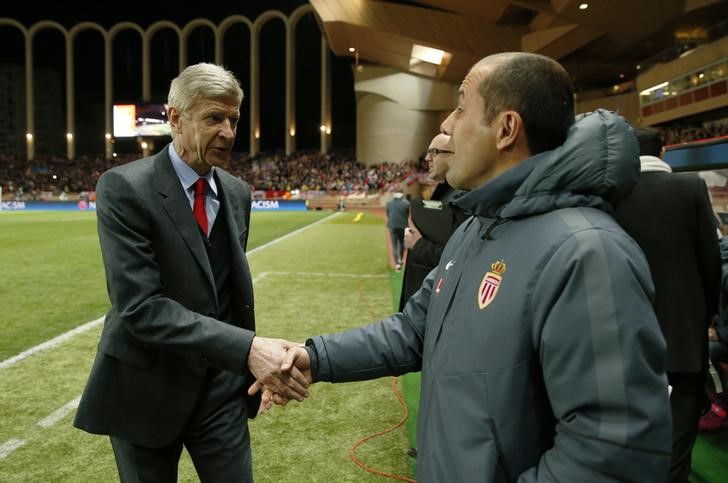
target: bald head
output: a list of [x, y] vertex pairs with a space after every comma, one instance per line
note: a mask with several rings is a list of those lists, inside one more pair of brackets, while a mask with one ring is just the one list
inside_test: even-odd
[[565, 141], [568, 130], [574, 121], [574, 92], [569, 76], [563, 67], [553, 59], [537, 54], [518, 52], [509, 52], [488, 56], [476, 63], [471, 69], [470, 73], [486, 72], [477, 88], [484, 102], [484, 124], [489, 125], [498, 114], [506, 110], [516, 111], [522, 117], [530, 151], [532, 155], [560, 146]]

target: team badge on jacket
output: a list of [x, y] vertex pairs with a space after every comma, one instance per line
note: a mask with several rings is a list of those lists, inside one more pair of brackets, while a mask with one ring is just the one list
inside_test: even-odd
[[489, 305], [496, 296], [504, 274], [506, 270], [506, 263], [502, 260], [491, 263], [491, 271], [486, 273], [480, 285], [478, 296], [479, 309], [483, 309]]

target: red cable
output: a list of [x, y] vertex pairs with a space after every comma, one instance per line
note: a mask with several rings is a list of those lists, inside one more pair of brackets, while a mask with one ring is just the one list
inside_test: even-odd
[[[384, 472], [367, 466], [357, 458], [355, 453], [357, 448], [362, 444], [367, 441], [377, 437], [391, 432], [402, 426], [406, 421], [408, 417], [408, 411], [407, 406], [397, 388], [396, 382], [397, 378], [392, 376], [392, 381], [391, 388], [393, 393], [397, 399], [403, 410], [403, 414], [400, 420], [393, 426], [389, 428], [367, 436], [356, 442], [351, 448], [349, 453], [352, 460], [359, 467], [368, 472], [378, 475], [406, 482], [416, 483], [416, 480], [405, 477]], [[358, 288], [360, 298], [364, 303], [372, 320], [377, 318], [366, 298], [362, 288], [363, 281], [360, 281]]]

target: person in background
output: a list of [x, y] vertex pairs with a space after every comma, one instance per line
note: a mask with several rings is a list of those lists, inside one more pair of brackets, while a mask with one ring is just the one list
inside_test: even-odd
[[454, 189], [447, 183], [445, 176], [447, 169], [447, 159], [451, 152], [446, 149], [450, 137], [441, 133], [434, 137], [429, 146], [425, 159], [430, 163], [429, 178], [438, 183], [428, 201], [418, 197], [410, 202], [411, 219], [404, 233], [404, 243], [407, 253], [399, 309], [403, 309], [407, 301], [420, 287], [428, 273], [437, 265], [447, 240], [459, 225], [468, 218], [467, 214], [450, 206], [449, 201], [463, 193]]
[[220, 168], [228, 161], [236, 133], [243, 94], [235, 75], [219, 66], [203, 63], [187, 67], [172, 81], [168, 98], [168, 115], [173, 135], [172, 142], [157, 155], [111, 169], [100, 177], [97, 187], [98, 231], [111, 306], [106, 318], [96, 356], [73, 425], [91, 433], [109, 435], [121, 482], [176, 482], [178, 463], [183, 446], [188, 450], [201, 482], [253, 482], [248, 422], [259, 410], [259, 397], [246, 395], [246, 390], [256, 379], [278, 389], [287, 397], [302, 400], [307, 394], [308, 381], [299, 372], [281, 373], [280, 368], [288, 344], [281, 340], [256, 337], [252, 279], [245, 256], [251, 208], [251, 194], [247, 184]]
[[[448, 202], [461, 193], [449, 186], [445, 178], [447, 167], [447, 157], [452, 153], [446, 149], [450, 137], [440, 132], [432, 140], [427, 150], [426, 159], [429, 163], [429, 178], [438, 183], [428, 201], [421, 198], [411, 200], [411, 215], [409, 225], [405, 230], [404, 243], [407, 253], [399, 305], [399, 311], [403, 309], [409, 299], [421, 286], [428, 273], [437, 265], [447, 240], [459, 225], [468, 218], [467, 214], [450, 206]], [[416, 459], [417, 449], [412, 447], [406, 452]]]
[[410, 207], [409, 202], [405, 200], [402, 192], [396, 192], [391, 200], [386, 205], [387, 226], [389, 230], [393, 256], [395, 261], [395, 268], [397, 271], [401, 270], [404, 251], [404, 230], [408, 225], [409, 211]]
[[652, 128], [642, 127], [635, 130], [640, 149], [641, 176], [637, 186], [616, 206], [614, 217], [645, 253], [655, 286], [654, 309], [667, 345], [665, 363], [669, 382], [672, 388], [670, 398], [673, 427], [672, 459], [669, 478], [670, 482], [687, 482], [690, 471], [691, 453], [698, 430], [698, 421], [707, 401], [705, 391], [708, 362], [708, 345], [707, 330], [718, 307], [721, 261], [716, 229], [716, 222], [705, 183], [699, 176], [688, 174], [672, 174], [669, 166], [661, 160], [663, 145], [659, 132]]
[[710, 432], [728, 427], [728, 392], [726, 392], [726, 373], [724, 365], [728, 362], [728, 236], [724, 235], [727, 226], [721, 226], [723, 236], [719, 240], [722, 264], [721, 275], [721, 285], [719, 311], [713, 325], [708, 329], [709, 349], [709, 356], [718, 378], [709, 411], [700, 418], [699, 425], [699, 430]]
[[[643, 253], [605, 210], [636, 183], [639, 176], [638, 146], [631, 128], [621, 117], [603, 110], [574, 117], [574, 92], [567, 72], [555, 60], [532, 53], [504, 53], [487, 57], [472, 67], [460, 86], [458, 106], [443, 123], [440, 130], [449, 137], [446, 180], [454, 188], [469, 191], [452, 203], [473, 215], [457, 229], [448, 242], [438, 263], [402, 311], [371, 325], [336, 334], [312, 337], [303, 347], [292, 347], [281, 370], [296, 367], [314, 381], [348, 382], [422, 371], [417, 431], [417, 481], [421, 483], [451, 481], [665, 482], [669, 468], [671, 429], [664, 341], [650, 301], [654, 289]], [[284, 404], [287, 399], [266, 386], [264, 402]], [[256, 383], [248, 392], [255, 393], [265, 385]]]

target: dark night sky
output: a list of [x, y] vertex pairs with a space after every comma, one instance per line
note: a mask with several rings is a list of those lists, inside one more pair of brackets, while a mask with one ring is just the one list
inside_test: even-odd
[[[35, 1], [4, 2], [0, 10], [0, 16], [17, 20], [27, 27], [40, 20], [55, 20], [67, 28], [83, 21], [93, 21], [107, 29], [120, 21], [132, 21], [145, 28], [157, 20], [168, 19], [181, 26], [193, 18], [206, 18], [217, 24], [226, 17], [236, 14], [247, 16], [252, 22], [265, 10], [278, 10], [287, 15], [307, 2], [303, 0], [244, 0], [207, 2], [202, 9], [198, 3], [187, 6], [180, 3], [126, 1], [115, 7], [112, 2], [70, 1], [47, 4]], [[75, 44], [75, 71], [77, 153], [103, 152], [103, 43], [97, 31], [87, 30], [77, 36]], [[265, 24], [260, 37], [260, 81], [261, 150], [284, 148], [285, 108], [285, 30], [281, 21], [274, 20]], [[298, 24], [296, 42], [296, 78], [297, 148], [319, 148], [320, 90], [320, 35], [315, 16], [307, 15]], [[331, 57], [332, 91], [333, 147], [353, 147], [355, 140], [355, 103], [350, 59]], [[138, 35], [125, 30], [114, 42], [114, 102], [135, 102], [141, 100], [141, 42]], [[156, 34], [152, 42], [152, 101], [165, 101], [170, 79], [176, 75], [178, 61], [175, 34], [168, 30]], [[61, 92], [65, 94], [65, 50], [63, 38], [56, 29], [42, 30], [35, 38], [34, 63], [37, 78], [40, 69], [48, 69], [60, 76], [62, 87]], [[250, 89], [249, 55], [250, 43], [246, 27], [231, 27], [225, 37], [224, 62], [239, 78], [247, 99]], [[15, 28], [0, 28], [0, 62], [24, 65], [22, 36]], [[214, 60], [214, 39], [210, 30], [205, 28], [194, 31], [188, 42], [189, 63]], [[249, 104], [244, 101], [236, 150], [248, 151]], [[58, 101], [65, 114], [65, 97]]]

